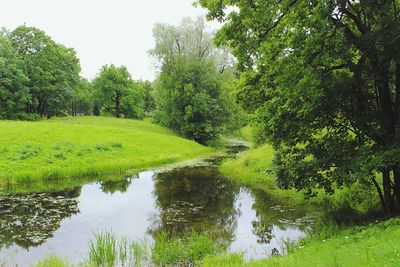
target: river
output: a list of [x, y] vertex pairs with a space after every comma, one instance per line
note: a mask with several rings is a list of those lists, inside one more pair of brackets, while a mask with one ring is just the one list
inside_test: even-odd
[[218, 168], [221, 158], [216, 158], [186, 166], [141, 172], [136, 176], [118, 180], [91, 182], [64, 190], [38, 193], [6, 194], [0, 196], [0, 266], [27, 266], [49, 255], [58, 255], [74, 263], [80, 262], [87, 254], [89, 243], [95, 233], [102, 231], [112, 231], [119, 236], [125, 236], [137, 240], [152, 240], [155, 234], [165, 230], [170, 236], [178, 236], [190, 230], [206, 231], [214, 235], [217, 240], [227, 246], [229, 251], [243, 252], [246, 259], [257, 259], [269, 256], [273, 250], [284, 254], [284, 242], [302, 237], [310, 226], [313, 217], [305, 209], [292, 207], [281, 200], [261, 191], [253, 190], [233, 184], [219, 173]]

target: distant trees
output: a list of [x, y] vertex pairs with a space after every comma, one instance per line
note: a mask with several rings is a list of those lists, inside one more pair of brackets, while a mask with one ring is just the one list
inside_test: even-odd
[[17, 27], [13, 32], [3, 31], [0, 38], [0, 117], [11, 119], [31, 119], [37, 116], [45, 116], [50, 117], [56, 115], [63, 115], [68, 113], [71, 102], [80, 79], [79, 75], [80, 69], [79, 61], [74, 50], [55, 43], [53, 40], [42, 31], [33, 27], [24, 26]]
[[152, 95], [152, 86], [151, 82], [133, 81], [126, 67], [104, 66], [101, 70], [99, 76], [92, 82], [80, 77], [80, 64], [75, 51], [55, 42], [40, 29], [23, 25], [12, 31], [8, 31], [4, 29], [0, 31], [0, 119], [16, 119], [31, 120], [46, 117], [71, 115], [75, 116], [81, 114], [90, 115], [111, 114], [117, 117], [142, 119], [145, 113], [150, 114], [154, 110], [155, 104]]
[[128, 71], [125, 66], [118, 67], [111, 65], [103, 66], [98, 76], [94, 79], [93, 84], [95, 97], [97, 98], [97, 102], [100, 106], [100, 111], [106, 114], [111, 114], [118, 118], [122, 115], [127, 118], [133, 118], [140, 119], [144, 117], [144, 94], [138, 84], [133, 81]]
[[[161, 64], [160, 74], [155, 86], [155, 95], [156, 104], [155, 121], [172, 129], [182, 135], [202, 143], [218, 136], [224, 130], [224, 125], [230, 119], [228, 102], [234, 104], [228, 100], [230, 94], [222, 95], [222, 89], [227, 75], [221, 74], [232, 65], [232, 59], [225, 54], [229, 51], [216, 48], [213, 43], [213, 34], [207, 31], [204, 21], [200, 17], [197, 21], [185, 18], [179, 26], [160, 24], [155, 25], [153, 32], [156, 44], [154, 49], [149, 51]], [[230, 79], [235, 79], [232, 74]]]
[[81, 78], [74, 93], [73, 99], [71, 103], [71, 108], [70, 106], [71, 111], [70, 115], [75, 116], [79, 115], [80, 114], [89, 115], [94, 113], [94, 102], [93, 87], [91, 82], [84, 78]]
[[142, 92], [143, 96], [144, 106], [144, 111], [146, 115], [152, 115], [156, 108], [156, 105], [155, 100], [153, 94], [154, 94], [153, 90], [154, 91], [152, 83], [148, 81], [139, 81], [138, 84], [139, 87]]
[[28, 83], [29, 79], [24, 72], [22, 60], [19, 59], [16, 52], [9, 39], [8, 39], [0, 35], [0, 118], [12, 119], [21, 116], [25, 111], [26, 105], [31, 101], [31, 95], [29, 94]]
[[56, 43], [42, 31], [36, 28], [24, 26], [20, 26], [10, 33], [8, 36], [16, 52], [17, 56], [23, 63], [23, 69], [24, 73], [28, 78], [27, 86], [30, 94], [30, 98], [26, 105], [25, 111], [28, 113], [35, 113], [44, 116], [50, 117], [56, 115], [62, 115], [68, 113], [68, 108], [80, 79], [80, 65], [75, 51], [62, 45]]

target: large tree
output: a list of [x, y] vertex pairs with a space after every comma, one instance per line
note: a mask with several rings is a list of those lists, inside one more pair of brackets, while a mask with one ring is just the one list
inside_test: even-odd
[[80, 79], [79, 75], [80, 69], [79, 61], [74, 50], [56, 43], [42, 31], [36, 28], [23, 25], [18, 27], [7, 35], [16, 51], [18, 58], [23, 61], [24, 67], [24, 73], [29, 79], [28, 86], [31, 97], [29, 102], [26, 106], [26, 112], [39, 114], [41, 116], [47, 116], [62, 115], [67, 113], [73, 96]]
[[27, 87], [28, 79], [23, 70], [23, 62], [18, 59], [15, 49], [12, 47], [11, 42], [6, 38], [0, 35], [0, 119], [16, 119], [24, 113], [26, 105], [30, 100], [31, 98]]
[[221, 82], [218, 78], [218, 74], [214, 62], [206, 59], [195, 59], [184, 56], [180, 56], [173, 59], [164, 64], [162, 71], [156, 85], [155, 97], [157, 105], [155, 117], [156, 121], [182, 135], [202, 143], [218, 136], [221, 131], [225, 112], [225, 108], [220, 100], [221, 98]]
[[216, 137], [224, 130], [233, 130], [235, 116], [229, 116], [229, 109], [233, 109], [237, 106], [228, 91], [232, 86], [226, 86], [234, 76], [232, 70], [234, 60], [227, 47], [217, 48], [213, 42], [214, 33], [208, 30], [203, 18], [198, 17], [196, 21], [186, 17], [178, 26], [162, 24], [156, 24], [153, 30], [155, 41], [155, 47], [149, 53], [156, 58], [161, 65], [159, 78], [156, 85], [155, 94], [157, 109], [155, 114], [156, 121], [187, 137], [202, 143]]
[[140, 89], [132, 79], [130, 74], [125, 66], [117, 67], [114, 65], [104, 65], [98, 75], [94, 80], [93, 84], [95, 91], [96, 102], [101, 108], [104, 113], [111, 114], [118, 118], [122, 115], [131, 118], [142, 118], [144, 114], [143, 109], [143, 96]]
[[156, 23], [153, 29], [153, 34], [155, 42], [155, 47], [148, 52], [154, 57], [161, 66], [169, 60], [176, 57], [185, 57], [199, 59], [211, 58], [215, 60], [216, 65], [220, 72], [232, 67], [235, 63], [235, 60], [230, 53], [230, 49], [226, 46], [218, 47], [213, 44], [214, 32], [209, 30], [206, 24], [203, 17], [199, 17], [195, 20], [188, 18], [184, 18], [178, 26], [166, 24]]
[[209, 9], [208, 16], [224, 23], [217, 37], [219, 43], [231, 46], [242, 71], [242, 88], [237, 96], [249, 110], [257, 114], [264, 136], [277, 148], [276, 165], [278, 183], [285, 188], [293, 187], [307, 190], [311, 195], [320, 187], [331, 193], [335, 187], [341, 187], [359, 181], [373, 185], [377, 189], [384, 211], [388, 215], [399, 212], [400, 208], [400, 13], [400, 0], [357, 1], [347, 0], [304, 1], [298, 0], [253, 0], [249, 1], [199, 0], [199, 4]]

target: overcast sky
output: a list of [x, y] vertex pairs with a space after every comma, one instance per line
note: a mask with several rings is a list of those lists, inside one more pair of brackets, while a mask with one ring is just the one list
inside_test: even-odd
[[[134, 79], [153, 79], [155, 75], [155, 70], [151, 59], [146, 52], [154, 46], [152, 34], [152, 26], [158, 22], [173, 24], [177, 24], [185, 17], [195, 17], [206, 14], [204, 9], [192, 7], [192, 0], [55, 0], [2, 0], [0, 10], [0, 27], [5, 27], [11, 30], [20, 25], [25, 23], [29, 26], [34, 26], [43, 30], [57, 42], [73, 48], [77, 51], [81, 64], [83, 77], [92, 78], [98, 73], [101, 66], [108, 64], [123, 65], [127, 66]], [[218, 24], [214, 23], [209, 26], [215, 29]]]

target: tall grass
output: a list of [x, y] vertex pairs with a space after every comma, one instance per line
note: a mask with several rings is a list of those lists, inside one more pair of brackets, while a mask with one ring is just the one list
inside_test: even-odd
[[141, 242], [135, 241], [131, 241], [125, 236], [119, 238], [112, 232], [103, 231], [95, 235], [94, 240], [91, 241], [88, 256], [85, 261], [86, 265], [93, 266], [109, 267], [114, 266], [148, 266], [151, 262], [150, 244], [146, 240]]
[[52, 255], [36, 263], [35, 267], [70, 267], [73, 265], [71, 265], [65, 260], [61, 258], [54, 255]]
[[154, 262], [157, 266], [168, 266], [172, 265], [187, 266], [193, 266], [200, 263], [204, 257], [218, 254], [224, 251], [224, 247], [218, 244], [207, 234], [201, 234], [194, 232], [186, 235], [182, 238], [169, 238], [165, 232], [162, 232], [156, 237], [156, 241], [152, 251]]
[[125, 237], [118, 238], [113, 232], [102, 232], [95, 235], [94, 239], [90, 243], [89, 252], [84, 264], [91, 266], [100, 266], [104, 267], [115, 266], [185, 266], [195, 266], [200, 264], [203, 258], [223, 252], [226, 249], [221, 245], [217, 244], [209, 234], [193, 232], [182, 237], [175, 237], [171, 238], [164, 232], [157, 234], [153, 246], [147, 241], [132, 241]]

